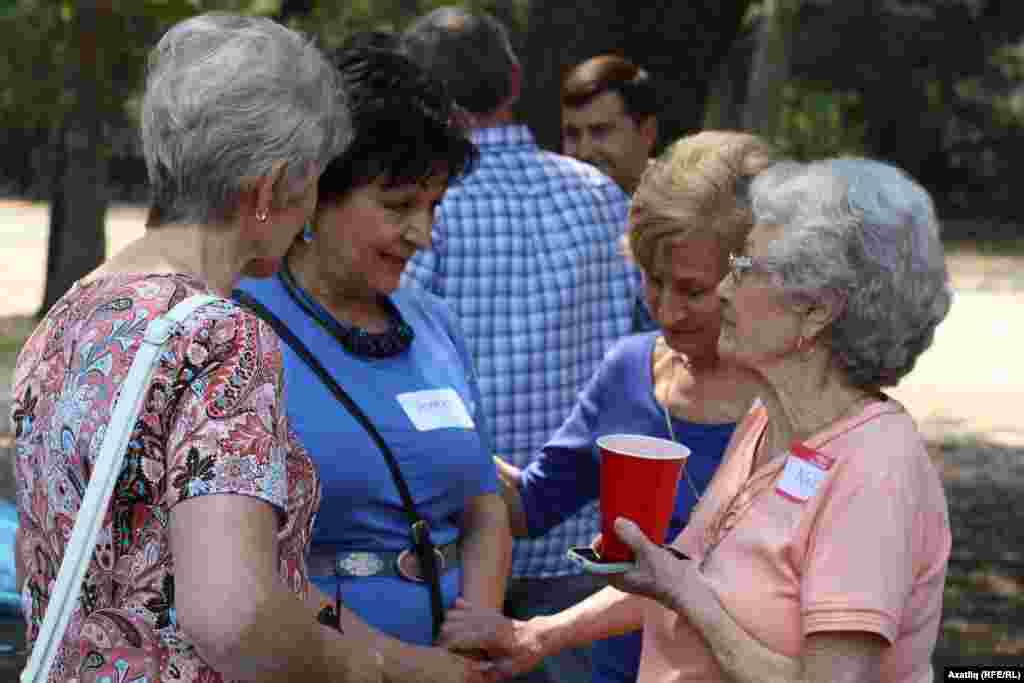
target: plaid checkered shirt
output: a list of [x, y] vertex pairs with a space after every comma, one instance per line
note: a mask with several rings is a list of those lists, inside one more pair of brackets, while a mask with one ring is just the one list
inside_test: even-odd
[[[485, 413], [492, 428], [496, 454], [523, 468], [568, 416], [578, 394], [615, 341], [632, 331], [640, 280], [637, 270], [623, 258], [619, 241], [627, 224], [628, 198], [615, 183], [589, 165], [539, 149], [527, 127], [515, 125], [473, 130], [473, 139], [482, 154], [476, 170], [448, 191], [438, 210], [433, 233], [433, 249], [419, 252], [410, 262], [403, 278], [446, 299], [456, 312], [477, 367]], [[512, 575], [543, 578], [580, 573], [578, 568], [565, 558], [568, 547], [589, 543], [599, 530], [597, 507], [593, 503], [540, 538], [515, 542]]]

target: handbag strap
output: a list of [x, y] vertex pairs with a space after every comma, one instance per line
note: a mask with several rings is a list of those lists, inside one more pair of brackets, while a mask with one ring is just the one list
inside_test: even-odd
[[303, 361], [318, 377], [324, 385], [360, 424], [369, 435], [383, 455], [400, 496], [409, 521], [411, 538], [430, 589], [434, 636], [438, 637], [443, 619], [443, 606], [440, 585], [440, 573], [436, 552], [431, 538], [429, 526], [418, 512], [407, 484], [402, 474], [396, 458], [382, 436], [367, 416], [298, 337], [289, 329], [287, 325], [256, 299], [246, 292], [236, 289], [233, 293], [234, 299], [250, 309], [271, 326], [278, 335]]
[[211, 295], [194, 295], [180, 302], [166, 313], [153, 319], [149, 324], [113, 407], [106, 431], [73, 527], [39, 633], [27, 664], [20, 677], [21, 683], [37, 683], [46, 681], [80, 594], [83, 581], [117, 480], [123, 466], [123, 456], [157, 364], [156, 360], [171, 337], [180, 331], [181, 323], [199, 308], [221, 298]]

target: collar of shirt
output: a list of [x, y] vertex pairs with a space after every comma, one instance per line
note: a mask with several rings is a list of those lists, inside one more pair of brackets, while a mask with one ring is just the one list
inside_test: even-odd
[[479, 147], [498, 146], [523, 146], [536, 147], [535, 137], [526, 125], [517, 124], [471, 129], [471, 140]]

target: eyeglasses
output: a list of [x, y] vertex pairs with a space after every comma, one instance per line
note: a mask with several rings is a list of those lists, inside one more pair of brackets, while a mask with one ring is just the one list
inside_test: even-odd
[[740, 281], [744, 275], [754, 269], [755, 265], [753, 258], [749, 256], [730, 253], [728, 259], [728, 265], [731, 273], [736, 282]]

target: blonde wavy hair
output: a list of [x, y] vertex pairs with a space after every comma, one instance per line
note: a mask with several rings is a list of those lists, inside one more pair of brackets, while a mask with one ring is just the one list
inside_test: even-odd
[[680, 139], [671, 145], [646, 170], [634, 195], [630, 211], [629, 229], [624, 239], [625, 254], [644, 271], [651, 271], [658, 246], [666, 238], [687, 238], [696, 233], [714, 235], [719, 241], [723, 258], [741, 249], [753, 225], [753, 215], [747, 193], [752, 178], [773, 163], [777, 156], [770, 144], [753, 134], [730, 131], [704, 131]]

